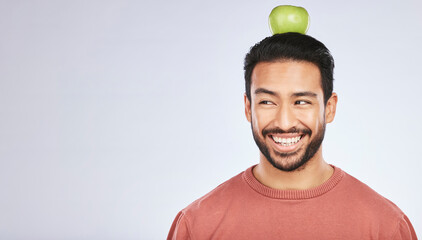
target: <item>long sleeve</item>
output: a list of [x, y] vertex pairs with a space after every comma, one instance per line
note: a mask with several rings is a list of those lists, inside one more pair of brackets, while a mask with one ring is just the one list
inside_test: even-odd
[[188, 222], [183, 212], [179, 212], [175, 218], [173, 222], [168, 235], [167, 240], [190, 240], [191, 238], [189, 233]]

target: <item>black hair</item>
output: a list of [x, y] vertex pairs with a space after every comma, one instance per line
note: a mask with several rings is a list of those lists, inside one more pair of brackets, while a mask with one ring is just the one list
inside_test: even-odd
[[321, 86], [323, 90], [324, 98], [324, 103], [325, 105], [330, 97], [331, 97], [333, 89], [333, 78], [334, 60], [330, 52], [323, 43], [310, 36], [298, 33], [284, 33], [282, 34], [276, 34], [266, 38], [254, 45], [246, 55], [244, 63], [245, 88], [247, 97], [251, 102], [251, 78], [253, 70], [259, 62], [274, 62], [286, 60], [297, 61], [306, 61], [314, 64], [319, 68], [321, 76]]

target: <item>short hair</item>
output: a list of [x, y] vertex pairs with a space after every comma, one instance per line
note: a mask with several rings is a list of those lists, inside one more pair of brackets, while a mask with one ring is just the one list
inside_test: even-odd
[[253, 70], [258, 63], [263, 62], [274, 62], [286, 60], [297, 61], [306, 61], [314, 64], [319, 68], [321, 76], [321, 85], [324, 96], [324, 104], [326, 105], [333, 92], [333, 80], [334, 60], [330, 52], [324, 44], [310, 36], [298, 33], [293, 33], [276, 34], [266, 38], [253, 46], [247, 54], [245, 58], [244, 65], [245, 89], [247, 97], [251, 102], [251, 78]]

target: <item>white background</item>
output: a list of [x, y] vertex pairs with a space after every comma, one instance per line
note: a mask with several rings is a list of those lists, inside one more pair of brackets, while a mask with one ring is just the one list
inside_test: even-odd
[[209, 1], [180, 0], [176, 1], [12, 1], [0, 0], [0, 239], [164, 239], [177, 212], [224, 181], [258, 162], [258, 150], [252, 138], [250, 127], [244, 116], [243, 101], [244, 86], [243, 71], [243, 58], [251, 46], [270, 34], [266, 20], [272, 8], [281, 4], [304, 5], [311, 17], [310, 35], [325, 43], [335, 57], [335, 90], [339, 96], [338, 111], [334, 123], [328, 125], [324, 146], [325, 159], [351, 174], [397, 204], [410, 218], [418, 234], [422, 235], [422, 160], [421, 156], [422, 118], [421, 74], [422, 38], [422, 2], [417, 0], [387, 1], [225, 1], [221, 0]]

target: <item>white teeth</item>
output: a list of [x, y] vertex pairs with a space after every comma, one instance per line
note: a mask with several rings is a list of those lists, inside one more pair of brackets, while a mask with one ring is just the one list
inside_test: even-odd
[[301, 136], [296, 137], [292, 138], [284, 138], [272, 136], [273, 140], [278, 143], [284, 146], [289, 146], [295, 144], [300, 140]]

